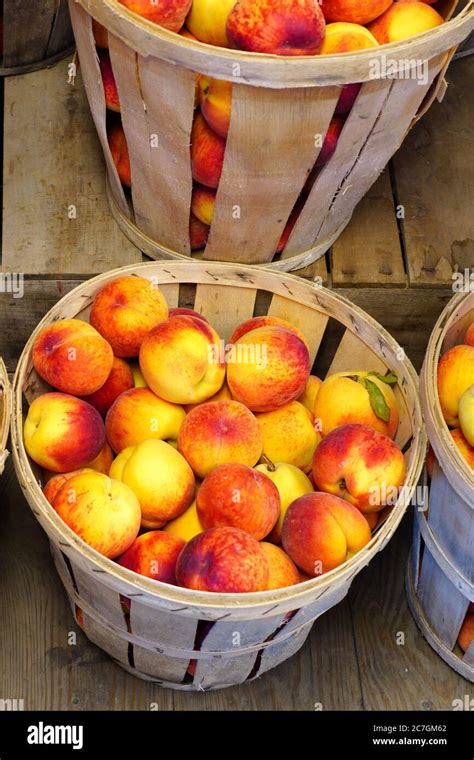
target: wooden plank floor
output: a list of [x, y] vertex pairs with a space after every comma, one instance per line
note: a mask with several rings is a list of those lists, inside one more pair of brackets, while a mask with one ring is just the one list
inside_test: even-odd
[[[214, 693], [194, 694], [164, 690], [131, 677], [107, 659], [76, 627], [50, 558], [47, 541], [19, 490], [10, 460], [0, 484], [1, 525], [0, 534], [0, 697], [24, 699], [26, 709], [148, 709], [155, 705], [161, 710], [272, 710], [451, 709], [453, 699], [473, 696], [473, 687], [445, 665], [420, 636], [408, 610], [404, 590], [404, 570], [410, 545], [411, 515], [407, 517], [391, 543], [356, 580], [346, 600], [317, 621], [305, 646], [294, 658], [251, 684]], [[319, 277], [377, 318], [398, 340], [419, 370], [433, 323], [452, 294], [452, 275], [455, 268], [474, 267], [474, 232], [470, 203], [474, 186], [473, 57], [456, 60], [449, 73], [450, 86], [443, 104], [435, 104], [426, 118], [417, 125], [389, 167], [356, 210], [352, 222], [325, 258], [298, 274], [308, 278]], [[12, 373], [24, 344], [40, 318], [65, 293], [92, 274], [144, 258], [118, 231], [105, 203], [103, 166], [78, 76], [75, 88], [67, 84], [66, 62], [52, 69], [7, 81], [5, 93], [3, 242], [1, 272], [24, 274], [25, 296], [17, 299], [0, 291], [0, 353]], [[77, 644], [69, 645], [69, 632], [76, 632]], [[397, 645], [398, 633], [405, 634], [405, 645]]]

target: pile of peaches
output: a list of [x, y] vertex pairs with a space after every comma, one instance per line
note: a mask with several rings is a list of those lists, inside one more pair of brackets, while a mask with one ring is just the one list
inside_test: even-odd
[[[149, 0], [119, 0], [131, 11], [167, 29], [206, 44], [254, 52], [291, 56], [325, 55], [352, 52], [394, 42], [438, 26], [445, 20], [428, 2], [412, 0], [237, 0]], [[191, 141], [191, 156], [194, 186], [190, 224], [191, 250], [197, 251], [205, 247], [213, 217], [217, 190], [222, 170], [232, 107], [232, 83], [198, 74], [196, 89], [196, 112]], [[354, 82], [343, 87], [314, 169], [319, 172], [334, 154], [342, 129], [362, 86]], [[94, 28], [107, 105], [110, 111], [120, 112], [120, 100], [108, 51], [108, 32], [95, 21]], [[120, 119], [109, 121], [109, 144], [122, 184], [131, 188], [132, 179], [127, 141]], [[283, 251], [307, 197], [307, 190], [303, 190], [301, 197], [295, 205], [275, 252], [279, 254]]]
[[367, 545], [387, 509], [386, 494], [403, 486], [406, 470], [404, 456], [394, 440], [398, 424], [397, 402], [393, 389], [397, 376], [357, 370], [332, 374], [322, 381], [312, 374], [307, 338], [299, 329], [278, 316], [254, 317], [237, 326], [226, 344], [204, 316], [188, 308], [169, 309], [160, 288], [145, 278], [125, 275], [106, 284], [95, 297], [88, 322], [78, 319], [59, 320], [43, 328], [35, 339], [31, 358], [36, 372], [50, 387], [31, 403], [24, 426], [25, 451], [42, 470], [43, 494], [63, 521], [97, 552], [146, 577], [191, 589], [227, 593], [262, 591], [290, 586], [337, 568]]
[[[451, 348], [442, 355], [439, 362], [437, 380], [438, 392], [442, 413], [454, 442], [469, 466], [474, 470], [474, 322], [467, 330], [462, 343]], [[435, 459], [434, 451], [430, 449], [428, 460], [428, 472], [431, 477]]]

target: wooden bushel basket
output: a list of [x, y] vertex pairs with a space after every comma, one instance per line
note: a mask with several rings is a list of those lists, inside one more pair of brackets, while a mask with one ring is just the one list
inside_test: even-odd
[[24, 74], [52, 65], [73, 50], [74, 40], [70, 19], [67, 0], [3, 0], [3, 59], [0, 64], [0, 76]]
[[9, 382], [6, 368], [2, 359], [0, 359], [0, 476], [3, 472], [8, 454], [6, 447], [9, 434], [12, 402], [12, 398], [11, 387]]
[[[474, 14], [466, 8], [463, 14], [439, 27], [402, 42], [341, 55], [294, 57], [255, 54], [213, 47], [181, 37], [135, 15], [115, 0], [69, 0], [73, 25], [84, 83], [107, 165], [111, 208], [122, 230], [136, 246], [154, 259], [190, 257], [189, 227], [192, 190], [190, 147], [194, 109], [196, 72], [233, 82], [232, 114], [224, 162], [209, 239], [203, 255], [205, 260], [269, 265], [284, 272], [308, 265], [325, 254], [346, 226], [356, 206], [399, 147], [411, 125], [425, 111], [443, 85], [444, 71], [456, 47], [474, 27]], [[132, 197], [126, 197], [115, 168], [107, 140], [106, 106], [92, 29], [91, 15], [109, 30], [110, 55], [121, 102], [122, 121], [128, 143], [132, 177]], [[320, 149], [320, 138], [325, 135], [344, 83], [364, 83], [339, 139], [335, 154], [322, 170], [313, 171]], [[308, 196], [282, 254], [275, 258], [280, 237], [304, 187]], [[415, 61], [426, 63], [424, 84], [412, 78]], [[387, 62], [399, 66], [398, 78], [381, 78]], [[457, 3], [446, 2], [448, 17]], [[157, 147], [151, 147], [152, 134]]]
[[[19, 482], [35, 515], [49, 536], [55, 563], [73, 607], [82, 610], [83, 626], [88, 637], [127, 670], [140, 677], [175, 689], [202, 690], [230, 686], [254, 678], [287, 659], [302, 646], [315, 619], [344, 598], [355, 575], [386, 545], [403, 516], [422, 469], [426, 445], [415, 370], [391, 336], [363, 311], [329, 290], [290, 275], [284, 275], [263, 269], [214, 263], [204, 266], [198, 262], [163, 262], [126, 267], [92, 279], [68, 294], [47, 314], [29, 340], [19, 362], [14, 384], [13, 455]], [[225, 340], [237, 324], [256, 313], [268, 313], [290, 320], [306, 334], [319, 373], [353, 369], [395, 370], [400, 378], [396, 393], [399, 403], [401, 420], [396, 440], [406, 453], [407, 477], [399, 498], [366, 547], [344, 565], [316, 579], [286, 589], [249, 594], [217, 594], [198, 592], [160, 583], [135, 574], [96, 553], [64, 524], [41, 493], [41, 473], [27, 457], [22, 437], [23, 417], [29, 401], [47, 389], [33, 369], [31, 359], [32, 346], [40, 329], [58, 319], [87, 318], [92, 301], [103, 285], [119, 276], [132, 274], [149, 278], [159, 285], [172, 307], [184, 303], [204, 313]], [[123, 597], [130, 601], [130, 614], [124, 614]]]
[[414, 545], [408, 566], [407, 587], [409, 602], [416, 621], [430, 644], [448, 664], [469, 680], [474, 681], [474, 643], [465, 654], [455, 645], [470, 602], [474, 601], [474, 474], [453, 442], [442, 414], [437, 388], [437, 367], [441, 355], [452, 346], [461, 343], [468, 326], [474, 321], [474, 293], [455, 296], [441, 315], [431, 336], [421, 376], [421, 398], [429, 440], [436, 456], [429, 492], [429, 498], [424, 510], [416, 512]]

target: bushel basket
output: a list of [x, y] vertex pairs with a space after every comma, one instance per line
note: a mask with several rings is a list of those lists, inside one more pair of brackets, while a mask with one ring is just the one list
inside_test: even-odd
[[[127, 670], [140, 677], [176, 689], [200, 690], [231, 686], [256, 677], [290, 657], [302, 646], [316, 618], [344, 598], [355, 575], [386, 545], [403, 516], [420, 475], [426, 447], [414, 369], [392, 337], [363, 311], [329, 290], [291, 276], [257, 268], [214, 263], [204, 266], [197, 262], [164, 262], [131, 266], [96, 277], [69, 293], [47, 314], [29, 340], [19, 362], [14, 385], [13, 454], [19, 482], [34, 513], [50, 539], [54, 560], [73, 607], [82, 611], [79, 618], [88, 637]], [[46, 389], [32, 367], [31, 348], [40, 329], [58, 319], [87, 318], [94, 297], [106, 283], [124, 275], [140, 275], [156, 282], [172, 306], [189, 305], [206, 315], [222, 337], [227, 340], [236, 325], [255, 314], [271, 314], [289, 320], [307, 335], [316, 370], [321, 374], [352, 369], [395, 370], [400, 378], [396, 391], [400, 415], [397, 443], [403, 448], [407, 462], [407, 477], [396, 503], [364, 549], [340, 567], [320, 577], [289, 588], [249, 594], [223, 594], [198, 592], [157, 582], [135, 574], [96, 553], [63, 523], [41, 492], [41, 471], [27, 458], [22, 435], [23, 419], [29, 403]]]

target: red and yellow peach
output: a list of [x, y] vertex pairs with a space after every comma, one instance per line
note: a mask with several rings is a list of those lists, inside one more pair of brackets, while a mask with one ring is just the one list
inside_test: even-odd
[[206, 403], [198, 406], [189, 413], [181, 427], [178, 438], [178, 447], [197, 475], [203, 478], [219, 465], [233, 462], [251, 467], [256, 464], [262, 454], [263, 440], [262, 431], [254, 415], [241, 403], [231, 400], [225, 400]]

